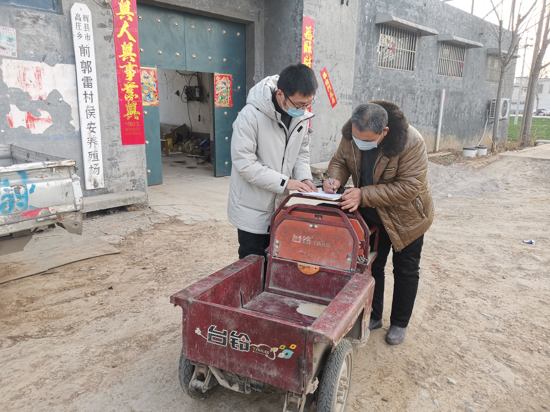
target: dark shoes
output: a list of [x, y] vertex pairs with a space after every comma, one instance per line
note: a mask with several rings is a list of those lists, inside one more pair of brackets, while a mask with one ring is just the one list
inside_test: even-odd
[[[406, 327], [404, 328], [393, 325], [391, 325], [387, 333], [386, 338], [386, 342], [390, 345], [399, 345], [405, 340], [407, 329]], [[381, 328], [383, 324], [381, 319], [377, 320], [371, 318], [369, 325], [369, 330], [373, 330]]]
[[[407, 329], [406, 327], [404, 328], [393, 325], [391, 325], [390, 328], [387, 333], [386, 338], [386, 342], [390, 345], [396, 345], [400, 344], [405, 340]], [[371, 323], [372, 325], [372, 320]]]
[[373, 330], [381, 328], [383, 324], [381, 319], [377, 320], [371, 318], [370, 321], [368, 330]]

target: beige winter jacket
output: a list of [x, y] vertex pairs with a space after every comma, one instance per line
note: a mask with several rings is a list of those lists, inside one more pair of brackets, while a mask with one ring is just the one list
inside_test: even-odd
[[228, 220], [239, 229], [256, 234], [268, 234], [270, 230], [270, 220], [275, 208], [276, 197], [287, 193], [286, 187], [290, 178], [298, 180], [312, 179], [309, 162], [309, 144], [308, 121], [312, 116], [308, 111], [301, 117], [292, 119], [288, 130], [281, 120], [281, 116], [275, 109], [272, 99], [272, 93], [276, 91], [279, 76], [275, 75], [264, 79], [250, 90], [246, 104], [233, 124], [233, 132], [231, 144], [232, 168], [228, 206]]

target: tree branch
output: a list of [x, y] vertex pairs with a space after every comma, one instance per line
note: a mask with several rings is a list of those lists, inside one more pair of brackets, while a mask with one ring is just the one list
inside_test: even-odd
[[497, 20], [501, 21], [500, 20], [500, 15], [499, 17], [497, 10], [496, 12], [496, 7], [497, 7], [501, 4], [502, 4], [504, 0], [502, 0], [495, 6], [493, 2], [493, 0], [490, 0], [493, 7], [493, 9], [482, 18], [485, 19], [490, 13], [494, 11], [497, 18]]

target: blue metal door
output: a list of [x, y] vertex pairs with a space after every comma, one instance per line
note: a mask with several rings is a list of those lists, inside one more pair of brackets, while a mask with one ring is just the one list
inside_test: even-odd
[[[215, 176], [221, 176], [231, 175], [231, 155], [230, 151], [232, 131], [232, 125], [240, 111], [246, 103], [245, 42], [245, 25], [186, 13], [185, 19], [185, 42], [187, 70], [201, 72], [227, 74], [232, 76], [232, 88], [233, 102], [232, 107], [214, 107], [214, 154]], [[216, 84], [214, 84], [214, 94], [215, 92]]]
[[161, 143], [160, 138], [160, 123], [159, 106], [144, 106], [144, 127], [146, 142], [145, 151], [146, 149], [147, 175], [147, 181], [149, 186], [162, 183]]
[[[232, 130], [232, 124], [246, 103], [246, 74], [245, 70], [246, 52], [245, 25], [214, 18], [196, 15], [142, 4], [138, 4], [139, 37], [141, 66], [206, 73], [216, 73], [232, 75], [232, 107], [213, 107], [213, 154], [216, 177], [230, 175], [232, 166], [230, 150]], [[151, 171], [149, 184], [162, 183], [162, 177], [153, 178], [156, 169], [162, 170], [160, 151], [160, 132], [155, 132], [155, 127], [160, 128], [160, 118], [157, 106], [155, 110], [148, 110], [148, 115], [144, 117], [146, 138], [150, 142], [147, 151], [147, 168]], [[152, 147], [158, 134], [158, 152]], [[214, 100], [215, 89], [209, 98]]]

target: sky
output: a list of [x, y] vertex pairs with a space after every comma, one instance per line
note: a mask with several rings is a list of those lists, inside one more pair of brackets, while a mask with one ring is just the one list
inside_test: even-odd
[[[492, 10], [491, 0], [450, 0], [446, 4], [455, 7], [470, 13], [472, 9], [472, 1], [474, 2], [474, 15], [496, 24], [498, 24], [498, 19], [496, 15]], [[525, 12], [530, 8], [533, 3], [537, 3], [534, 10], [531, 14], [531, 19], [527, 26], [532, 28], [526, 33], [528, 37], [533, 39], [529, 43], [532, 44], [536, 35], [536, 29], [535, 25], [539, 16], [542, 5], [540, 0], [516, 0], [516, 7], [519, 8], [519, 4], [523, 3], [521, 7], [521, 12]], [[503, 16], [504, 27], [508, 28], [512, 3], [512, 0], [492, 0], [500, 16]], [[528, 47], [525, 62], [525, 67], [524, 76], [527, 75], [532, 59], [532, 53], [533, 47]], [[516, 66], [516, 77], [519, 77], [521, 73], [521, 64], [523, 60], [523, 55], [526, 50], [522, 48], [519, 52], [521, 57]], [[550, 50], [546, 54], [546, 61], [550, 60]], [[525, 38], [519, 43], [523, 48]]]

